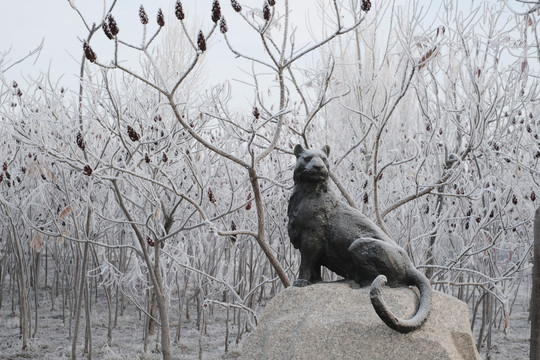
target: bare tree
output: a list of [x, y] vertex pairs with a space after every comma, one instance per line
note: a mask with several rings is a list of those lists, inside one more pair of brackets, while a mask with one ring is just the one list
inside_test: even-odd
[[[70, 332], [71, 357], [92, 356], [97, 298], [106, 301], [107, 342], [112, 345], [115, 325], [125, 310], [140, 313], [142, 351], [157, 350], [170, 359], [181, 349], [171, 344], [171, 336], [180, 343], [185, 325], [193, 325], [200, 333], [198, 353], [202, 357], [209, 322], [221, 311], [225, 320], [225, 350], [257, 324], [259, 307], [296, 277], [298, 257], [288, 240], [285, 215], [292, 180], [292, 149], [297, 142], [309, 147], [329, 144], [332, 149], [332, 178], [344, 199], [374, 219], [408, 251], [418, 268], [425, 270], [434, 287], [468, 302], [479, 347], [489, 352], [492, 332], [508, 328], [515, 296], [528, 284], [525, 272], [530, 266], [532, 209], [536, 208], [538, 145], [538, 81], [530, 63], [537, 54], [530, 37], [536, 20], [534, 12], [516, 17], [503, 3], [462, 5], [446, 2], [422, 8], [418, 2], [319, 1], [305, 29], [292, 19], [298, 2], [267, 2], [257, 9], [239, 3], [209, 2], [202, 21], [180, 1], [169, 16], [162, 11], [150, 16], [143, 7], [138, 8], [141, 43], [128, 43], [114, 1], [107, 3], [103, 14], [94, 21], [70, 1], [88, 35], [81, 42], [80, 84], [74, 94], [46, 77], [16, 84], [4, 77], [1, 86], [2, 145], [7, 163], [0, 186], [0, 216], [9, 227], [0, 229], [4, 242], [0, 242], [0, 285], [16, 289], [10, 300], [18, 307], [24, 346], [39, 329], [38, 302], [44, 289], [55, 299]], [[207, 64], [225, 51], [245, 71], [234, 80], [209, 84]], [[237, 33], [251, 34], [256, 46], [244, 47]], [[84, 324], [84, 347], [78, 348]], [[51, 288], [38, 287], [49, 280]]]
[[[159, 323], [163, 358], [171, 358], [168, 304], [169, 282], [166, 278], [169, 261], [221, 283], [231, 295], [234, 307], [248, 311], [253, 305], [254, 294], [269, 280], [264, 280], [265, 273], [273, 278], [279, 278], [284, 286], [289, 286], [288, 275], [269, 244], [266, 206], [273, 204], [262, 196], [270, 194], [277, 185], [284, 200], [286, 186], [258, 172], [267, 159], [276, 162], [275, 149], [291, 145], [281, 137], [291, 101], [289, 86], [294, 85], [294, 64], [323, 45], [355, 28], [363, 19], [357, 13], [347, 27], [342, 22], [342, 6], [335, 2], [333, 12], [336, 22], [331, 33], [306, 47], [298, 45], [291, 33], [288, 1], [278, 6], [268, 2], [259, 12], [252, 10], [242, 11], [236, 2], [232, 8], [261, 41], [264, 56], [244, 54], [236, 50], [234, 40], [227, 37], [228, 26], [221, 14], [220, 4], [215, 0], [211, 14], [212, 23], [207, 31], [189, 32], [181, 2], [177, 2], [175, 12], [185, 47], [184, 67], [175, 69], [162, 60], [168, 55], [154, 51], [154, 44], [165, 26], [165, 17], [161, 10], [157, 13], [155, 31], [148, 36], [151, 26], [144, 8], [139, 9], [143, 38], [140, 46], [122, 42], [113, 12], [116, 2], [112, 2], [98, 25], [94, 25], [71, 3], [89, 33], [83, 43], [84, 59], [81, 63], [81, 83], [77, 102], [68, 105], [60, 98], [51, 109], [52, 94], [38, 86], [45, 95], [44, 110], [56, 123], [51, 129], [63, 122], [61, 131], [46, 131], [53, 137], [36, 138], [32, 132], [17, 124], [15, 130], [26, 144], [49, 156], [46, 162], [66, 165], [56, 175], [69, 173], [86, 190], [76, 199], [68, 198], [69, 184], [62, 184], [67, 198], [59, 206], [62, 215], [47, 224], [53, 228], [41, 229], [33, 219], [29, 219], [40, 233], [74, 241], [77, 249], [77, 276], [75, 280], [74, 324], [72, 342], [72, 358], [76, 358], [81, 304], [86, 303], [85, 353], [91, 356], [91, 344], [88, 269], [96, 245], [111, 249], [128, 247], [142, 259], [151, 287], [145, 309], [148, 319], [145, 338], [153, 332], [153, 324]], [[249, 107], [249, 116], [230, 114], [221, 87], [214, 89], [208, 102], [184, 103], [194, 73], [218, 30], [224, 35], [229, 48], [235, 55], [275, 74], [278, 91], [277, 102], [273, 104], [264, 99], [259, 82], [263, 70], [256, 70], [253, 76], [255, 102]], [[244, 235], [253, 237], [270, 265], [270, 273], [265, 265], [256, 271], [256, 258], [242, 264], [249, 266], [247, 286], [240, 292], [214, 276], [214, 270], [198, 270], [205, 265], [191, 266], [172, 255], [177, 239], [198, 232], [198, 236], [207, 236], [200, 228], [205, 228], [234, 244]], [[103, 234], [96, 230], [96, 221], [109, 223], [108, 228], [128, 228], [136, 243], [103, 242]], [[115, 53], [110, 63], [100, 60], [90, 43], [102, 30], [111, 41]], [[60, 224], [68, 212], [75, 213], [75, 202], [81, 205], [79, 215], [84, 214], [85, 221], [73, 220], [74, 233], [63, 232]], [[132, 66], [121, 61], [122, 51], [137, 51], [141, 56], [140, 64]], [[255, 214], [242, 221], [231, 219], [244, 211], [250, 211], [253, 204]], [[199, 284], [201, 294], [197, 304], [203, 304], [205, 287]], [[212, 263], [220, 263], [228, 251], [220, 254]], [[52, 214], [56, 204], [50, 203], [44, 207]], [[240, 225], [255, 227], [256, 231], [239, 229]], [[27, 121], [29, 129], [37, 124], [34, 118]], [[74, 116], [78, 117], [78, 125], [67, 122]], [[226, 134], [232, 135], [238, 142], [227, 141]], [[324, 106], [322, 102], [313, 107], [313, 112]], [[232, 281], [247, 283], [243, 276]]]
[[540, 210], [536, 210], [534, 222], [534, 240], [533, 275], [533, 283], [532, 288], [530, 316], [531, 322], [530, 353], [530, 359], [535, 359], [538, 357], [540, 346], [540, 317], [538, 304], [540, 301], [540, 295], [539, 291], [540, 285], [539, 283], [540, 279], [540, 275], [539, 271], [540, 267]]

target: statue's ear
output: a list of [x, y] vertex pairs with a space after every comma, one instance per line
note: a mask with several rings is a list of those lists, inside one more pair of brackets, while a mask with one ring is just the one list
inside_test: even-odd
[[295, 155], [297, 159], [305, 150], [301, 144], [297, 144], [294, 149], [294, 155]]
[[329, 156], [330, 151], [330, 147], [328, 145], [324, 145], [326, 146], [323, 146], [322, 151], [327, 155], [325, 156]]

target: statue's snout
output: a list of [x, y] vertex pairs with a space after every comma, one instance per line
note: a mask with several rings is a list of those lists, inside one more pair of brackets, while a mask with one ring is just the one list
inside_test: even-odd
[[313, 157], [315, 158], [312, 158], [306, 167], [306, 170], [314, 172], [322, 172], [326, 171], [326, 167], [324, 163], [321, 158], [317, 157]]

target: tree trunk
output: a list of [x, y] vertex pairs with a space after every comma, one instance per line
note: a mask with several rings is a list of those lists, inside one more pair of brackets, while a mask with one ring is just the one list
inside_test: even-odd
[[[77, 346], [78, 334], [80, 322], [80, 317], [84, 295], [86, 287], [86, 273], [88, 258], [88, 251], [89, 245], [87, 240], [84, 245], [83, 256], [83, 261], [82, 268], [80, 274], [80, 280], [78, 293], [75, 312], [75, 323], [73, 332], [72, 343], [71, 355], [73, 360], [77, 359], [77, 351], [76, 353]], [[87, 303], [89, 300], [87, 297], [86, 299]]]
[[256, 239], [260, 247], [275, 270], [285, 288], [290, 286], [290, 282], [285, 271], [273, 253], [270, 247], [265, 240], [265, 222], [263, 205], [262, 201], [262, 197], [258, 180], [258, 176], [254, 168], [249, 168], [249, 175], [252, 188], [254, 192], [254, 198], [256, 206], [258, 222], [258, 235]]
[[39, 278], [39, 252], [35, 251], [34, 252], [34, 287], [34, 308], [35, 314], [34, 325], [34, 329], [32, 334], [32, 338], [36, 337], [36, 336], [38, 329], [38, 318], [39, 320], [38, 311], [38, 297], [39, 281], [38, 276]]
[[28, 345], [27, 340], [28, 339], [27, 332], [30, 326], [28, 316], [28, 307], [26, 291], [26, 284], [24, 263], [23, 258], [23, 254], [21, 250], [18, 235], [15, 233], [13, 237], [14, 246], [17, 260], [17, 263], [19, 267], [17, 274], [17, 279], [19, 299], [20, 319], [20, 333], [22, 337], [22, 349], [23, 351], [27, 350]]
[[160, 258], [160, 244], [156, 244], [154, 248], [155, 252], [155, 259], [153, 263], [146, 247], [146, 241], [143, 234], [134, 222], [133, 218], [124, 203], [122, 195], [117, 183], [115, 179], [112, 182], [118, 203], [130, 223], [132, 228], [141, 247], [141, 255], [147, 266], [148, 270], [156, 296], [161, 324], [161, 335], [162, 357], [165, 360], [172, 360], [170, 341], [170, 336], [167, 305], [165, 296], [163, 292], [163, 285], [159, 260]]
[[[11, 215], [7, 213], [12, 231], [11, 235], [11, 239], [14, 245], [15, 255], [18, 267], [17, 276], [17, 280], [20, 312], [19, 316], [20, 324], [20, 334], [22, 338], [22, 351], [26, 351], [28, 347], [27, 339], [28, 339], [27, 331], [29, 330], [30, 324], [26, 291], [26, 284], [24, 260], [24, 253], [21, 247], [22, 247], [19, 235], [15, 227], [13, 219]], [[14, 305], [13, 296], [12, 298], [12, 310]]]
[[160, 325], [161, 337], [161, 346], [162, 356], [164, 360], [172, 359], [172, 356], [170, 342], [170, 332], [168, 318], [168, 311], [166, 299], [163, 289], [163, 282], [160, 261], [160, 254], [161, 244], [156, 244], [154, 248], [155, 252], [155, 266], [154, 270], [155, 274], [155, 279], [154, 290], [156, 297], [157, 304], [159, 312], [161, 327]]
[[535, 213], [534, 226], [534, 237], [533, 260], [532, 284], [531, 305], [531, 325], [530, 348], [530, 360], [537, 360], [540, 356], [540, 208], [538, 208]]
[[[80, 320], [83, 298], [84, 298], [86, 308], [86, 326], [87, 328], [85, 342], [85, 352], [90, 353], [88, 346], [90, 345], [89, 338], [90, 333], [88, 329], [89, 323], [88, 324], [89, 316], [89, 304], [91, 300], [88, 292], [87, 275], [87, 271], [89, 255], [89, 241], [92, 212], [89, 208], [86, 216], [85, 237], [82, 268], [80, 272], [80, 279], [79, 287], [75, 311], [75, 322], [72, 343], [72, 360], [76, 360], [76, 352], [78, 335]], [[77, 291], [75, 286], [75, 292]], [[79, 278], [77, 275], [76, 279]]]
[[441, 216], [444, 199], [444, 195], [445, 185], [442, 185], [437, 188], [439, 195], [437, 195], [436, 206], [436, 215], [433, 224], [433, 229], [429, 239], [429, 246], [427, 250], [427, 259], [426, 264], [431, 266], [426, 269], [425, 275], [430, 280], [434, 273], [433, 265], [435, 265], [434, 252], [434, 248], [437, 237], [437, 230], [438, 226], [437, 221]]

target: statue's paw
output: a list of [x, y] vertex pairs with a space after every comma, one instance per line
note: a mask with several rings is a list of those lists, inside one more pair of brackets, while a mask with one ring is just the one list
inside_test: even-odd
[[310, 284], [308, 280], [304, 279], [297, 279], [293, 282], [293, 286], [298, 287], [304, 287], [309, 285]]

